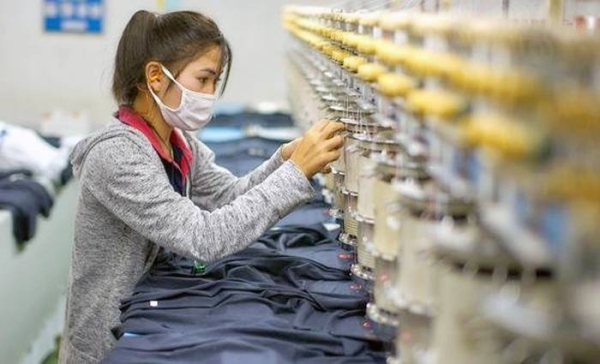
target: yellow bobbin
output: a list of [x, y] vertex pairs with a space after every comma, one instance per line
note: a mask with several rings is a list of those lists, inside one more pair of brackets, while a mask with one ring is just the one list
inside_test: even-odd
[[346, 57], [343, 62], [343, 66], [347, 69], [352, 72], [357, 72], [358, 68], [362, 65], [368, 62], [365, 58], [358, 56], [349, 56], [351, 57]]
[[407, 105], [412, 111], [416, 113], [434, 117], [444, 120], [454, 117], [464, 110], [466, 106], [464, 99], [456, 94], [445, 91], [437, 90], [418, 90], [409, 94], [407, 98]]
[[397, 97], [401, 97], [405, 96], [410, 92], [415, 89], [416, 85], [416, 81], [413, 79], [405, 75], [396, 73], [387, 73], [379, 76], [378, 81], [378, 88], [379, 92], [385, 96], [392, 98]]
[[386, 72], [386, 68], [382, 65], [374, 63], [367, 63], [359, 66], [358, 71], [358, 75], [363, 81], [368, 82], [375, 82], [379, 76]]

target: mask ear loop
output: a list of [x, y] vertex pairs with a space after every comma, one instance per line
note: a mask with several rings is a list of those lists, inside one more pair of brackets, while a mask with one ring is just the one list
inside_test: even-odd
[[163, 107], [173, 112], [177, 111], [182, 107], [184, 103], [185, 93], [188, 92], [193, 92], [188, 90], [176, 80], [172, 74], [165, 66], [161, 64], [161, 69], [166, 76], [179, 88], [181, 95], [180, 103], [176, 108], [172, 108], [166, 105], [156, 94], [152, 89], [149, 84], [147, 84], [148, 90], [158, 105]]
[[172, 73], [163, 65], [161, 63], [161, 68], [163, 72], [170, 80], [180, 87], [182, 87], [182, 85], [177, 81], [176, 80]]
[[148, 105], [146, 110], [141, 110], [137, 112], [144, 118], [144, 120], [152, 119], [158, 111], [157, 108], [152, 108], [152, 100], [156, 103], [152, 96], [151, 95], [151, 89], [149, 83], [146, 84], [147, 89], [144, 89], [139, 86], [138, 87], [138, 92], [143, 93], [146, 100], [146, 104]]
[[183, 103], [183, 99], [185, 94], [187, 93], [193, 95], [199, 95], [206, 98], [212, 98], [217, 99], [217, 95], [216, 91], [214, 95], [194, 91], [187, 88], [177, 81], [171, 72], [163, 65], [161, 65], [162, 70], [173, 83], [178, 86], [182, 95], [182, 97], [180, 105], [177, 109], [179, 109]]

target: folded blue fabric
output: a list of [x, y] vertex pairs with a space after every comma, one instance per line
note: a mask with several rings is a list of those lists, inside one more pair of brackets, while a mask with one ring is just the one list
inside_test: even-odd
[[231, 127], [208, 127], [201, 130], [198, 137], [202, 141], [206, 143], [224, 142], [231, 141], [240, 140], [244, 138], [244, 133], [241, 128]]
[[343, 363], [385, 363], [385, 351], [371, 330], [363, 325], [368, 294], [363, 290], [357, 289], [348, 272], [349, 262], [340, 263], [339, 254], [344, 252], [321, 224], [310, 226], [282, 226], [268, 231], [248, 249], [208, 265], [205, 273], [193, 274], [191, 260], [169, 252], [161, 254], [154, 266], [134, 288], [134, 294], [122, 302], [122, 324], [115, 333], [125, 332], [104, 363], [226, 363], [230, 364]]

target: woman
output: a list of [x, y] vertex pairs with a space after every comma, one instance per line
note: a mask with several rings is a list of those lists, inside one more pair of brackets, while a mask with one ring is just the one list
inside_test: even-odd
[[230, 47], [211, 18], [192, 12], [178, 12], [160, 15], [139, 11], [131, 18], [120, 40], [115, 61], [113, 93], [120, 106], [111, 126], [79, 143], [72, 154], [72, 164], [81, 184], [67, 306], [65, 333], [60, 353], [60, 363], [98, 363], [117, 341], [110, 332], [119, 322], [119, 301], [130, 294], [134, 285], [150, 266], [161, 248], [192, 258], [210, 262], [243, 249], [293, 208], [311, 199], [314, 193], [308, 179], [338, 157], [343, 138], [335, 134], [344, 126], [330, 121], [320, 121], [301, 138], [280, 148], [274, 156], [247, 176], [238, 178], [214, 164], [214, 155], [206, 146], [185, 132], [199, 129], [208, 123], [221, 73], [226, 83], [231, 61]]

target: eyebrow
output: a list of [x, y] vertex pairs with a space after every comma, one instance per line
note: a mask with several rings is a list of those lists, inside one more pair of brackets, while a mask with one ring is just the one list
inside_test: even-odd
[[216, 76], [217, 74], [217, 73], [214, 69], [210, 68], [206, 68], [199, 70], [201, 71], [211, 73], [211, 74]]

